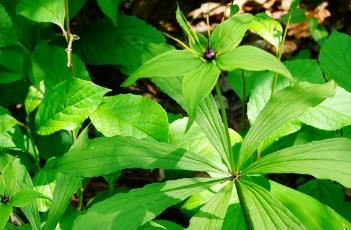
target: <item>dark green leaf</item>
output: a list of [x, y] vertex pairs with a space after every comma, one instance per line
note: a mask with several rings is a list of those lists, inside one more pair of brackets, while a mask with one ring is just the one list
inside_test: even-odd
[[0, 29], [0, 47], [4, 47], [17, 44], [18, 43], [17, 38], [17, 34], [11, 19], [7, 12], [5, 8], [0, 4], [0, 22], [1, 20]]
[[112, 21], [115, 26], [117, 26], [118, 11], [121, 0], [97, 0], [97, 2], [100, 8], [105, 15]]

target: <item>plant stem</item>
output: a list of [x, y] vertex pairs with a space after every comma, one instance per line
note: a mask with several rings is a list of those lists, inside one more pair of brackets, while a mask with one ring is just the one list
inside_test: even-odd
[[77, 192], [78, 200], [77, 210], [80, 211], [82, 210], [83, 204], [83, 200], [84, 188], [80, 187]]
[[244, 70], [241, 70], [242, 86], [243, 90], [242, 95], [241, 112], [240, 129], [241, 130], [243, 130], [244, 126], [244, 122], [246, 109], [246, 81], [245, 77]]
[[68, 1], [70, 0], [65, 0], [65, 28], [66, 26], [65, 36], [67, 43], [66, 54], [67, 52], [67, 65], [70, 69], [70, 74], [73, 79], [74, 76], [74, 72], [72, 60], [72, 45], [75, 38], [74, 37], [71, 33], [70, 26], [69, 8], [69, 4]]
[[235, 171], [235, 167], [233, 155], [231, 149], [231, 143], [230, 139], [228, 122], [226, 114], [225, 106], [224, 101], [220, 88], [218, 81], [217, 82], [215, 86], [216, 93], [218, 97], [220, 106], [222, 120], [224, 125], [226, 138], [227, 145], [228, 151], [226, 151], [227, 157], [231, 167], [232, 172], [234, 173]]

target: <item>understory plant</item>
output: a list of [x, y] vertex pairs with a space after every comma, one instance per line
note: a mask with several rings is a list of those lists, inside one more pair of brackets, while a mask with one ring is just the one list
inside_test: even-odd
[[[6, 37], [0, 37], [1, 52], [16, 56], [16, 52], [28, 57], [19, 71], [11, 63], [0, 70], [3, 75], [2, 84], [14, 84], [24, 75], [29, 84], [23, 104], [25, 108], [25, 122], [15, 119], [6, 108], [0, 106], [0, 228], [11, 229], [216, 229], [351, 229], [350, 216], [342, 211], [346, 208], [323, 202], [312, 194], [293, 189], [272, 179], [282, 174], [308, 175], [320, 180], [330, 180], [333, 186], [351, 187], [351, 140], [347, 126], [351, 126], [349, 69], [351, 36], [334, 31], [323, 44], [319, 60], [322, 70], [314, 59], [294, 60], [284, 63], [280, 62], [287, 30], [266, 14], [245, 14], [233, 15], [219, 24], [205, 36], [192, 30], [178, 6], [175, 17], [188, 39], [188, 44], [169, 35], [182, 49], [178, 49], [166, 44], [162, 34], [134, 17], [118, 15], [117, 9], [112, 11], [108, 1], [96, 0], [106, 17], [105, 21], [99, 21], [91, 27], [83, 28], [79, 37], [70, 30], [70, 18], [82, 8], [86, 1], [45, 1], [45, 7], [36, 1], [22, 0], [14, 8], [7, 0], [0, 0], [0, 11], [6, 20]], [[169, 122], [169, 116], [159, 103], [146, 97], [130, 94], [107, 95], [111, 91], [92, 82], [84, 64], [100, 65], [111, 64], [130, 77], [122, 85], [127, 87], [141, 78], [148, 78], [182, 107], [189, 116]], [[247, 113], [250, 124], [248, 131], [239, 133], [229, 128], [225, 103], [219, 82], [220, 78], [228, 80], [245, 105], [248, 98]], [[130, 190], [115, 189], [115, 182], [124, 169], [160, 169], [166, 180]], [[18, 28], [23, 27], [30, 31], [40, 23], [49, 23], [58, 25], [64, 36], [52, 38], [54, 45], [40, 38], [36, 41], [28, 41]], [[84, 198], [84, 186], [95, 177], [103, 177], [110, 189], [97, 195], [86, 204]], [[276, 56], [252, 45], [240, 45], [248, 30], [259, 35], [275, 48]], [[175, 206], [189, 216], [189, 226], [182, 226], [159, 217], [165, 210]], [[298, 1], [293, 1], [288, 17], [288, 24], [294, 9], [298, 8]], [[102, 46], [122, 42], [101, 53]], [[343, 54], [334, 54], [335, 44], [339, 44]], [[102, 34], [90, 34], [94, 27], [100, 29]], [[8, 221], [10, 217], [20, 222], [16, 226]], [[41, 24], [43, 34], [50, 29]], [[237, 85], [237, 73], [243, 84]], [[312, 137], [310, 129], [319, 134]], [[76, 53], [73, 44], [81, 51]]]

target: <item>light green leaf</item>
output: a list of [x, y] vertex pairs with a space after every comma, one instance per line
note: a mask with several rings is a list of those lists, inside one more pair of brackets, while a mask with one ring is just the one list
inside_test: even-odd
[[16, 30], [15, 29], [11, 19], [5, 8], [0, 3], [0, 22], [1, 20], [0, 29], [0, 47], [4, 47], [14, 45], [18, 43]]
[[17, 120], [13, 117], [10, 115], [9, 111], [1, 106], [0, 107], [0, 133], [6, 132], [7, 131], [11, 128], [17, 124]]
[[233, 189], [233, 182], [230, 182], [208, 201], [208, 203], [203, 206], [195, 216], [190, 219], [190, 223], [188, 228], [189, 230], [194, 229], [199, 229], [199, 226], [201, 226], [201, 229], [209, 229], [207, 230], [216, 229], [221, 229], [223, 224], [224, 219], [229, 205]]
[[0, 204], [0, 229], [4, 229], [7, 222], [12, 212], [12, 207], [10, 205], [6, 205]]
[[[43, 79], [47, 88], [51, 88], [55, 86], [60, 83], [72, 78], [70, 69], [67, 65], [67, 54], [64, 48], [50, 45], [46, 43], [40, 43], [34, 50], [32, 54], [32, 67], [33, 83], [39, 85]], [[90, 80], [89, 74], [86, 69], [84, 64], [79, 57], [73, 54], [72, 58], [73, 68], [73, 73], [75, 77], [86, 80]]]
[[196, 117], [196, 112], [199, 105], [202, 100], [210, 94], [216, 83], [220, 73], [220, 70], [212, 63], [208, 63], [206, 62], [197, 67], [184, 75], [183, 84], [183, 94], [187, 109], [189, 118], [188, 127], [190, 127], [194, 121]]
[[184, 119], [179, 119], [175, 121], [170, 124], [169, 143], [178, 147], [183, 148], [193, 153], [201, 156], [213, 162], [216, 162], [220, 164], [222, 163], [221, 156], [217, 153], [215, 148], [211, 144], [209, 140], [198, 124], [194, 123], [189, 130], [186, 131], [186, 126], [188, 122], [188, 118], [182, 118]]
[[5, 195], [9, 197], [11, 199], [13, 195], [17, 192], [18, 188], [17, 183], [17, 179], [16, 174], [14, 170], [12, 161], [11, 161], [4, 167], [0, 175], [0, 195]]
[[14, 207], [23, 207], [27, 205], [33, 200], [39, 198], [43, 198], [48, 199], [44, 195], [38, 192], [31, 190], [24, 190], [17, 192], [11, 199], [11, 200], [9, 204]]
[[268, 70], [274, 72], [276, 72], [293, 81], [291, 74], [287, 68], [275, 57], [273, 55], [262, 49], [253, 46], [245, 45], [244, 46], [240, 46], [234, 49], [219, 56], [216, 60], [216, 62], [221, 69], [227, 71], [232, 71], [236, 69], [241, 69], [253, 71], [257, 71]]
[[36, 109], [41, 103], [44, 97], [44, 93], [43, 93], [45, 90], [44, 81], [41, 81], [38, 88], [33, 86], [30, 86], [25, 101], [25, 107], [27, 115], [28, 115]]
[[303, 113], [307, 108], [315, 106], [322, 102], [326, 98], [334, 95], [335, 91], [335, 83], [332, 81], [321, 85], [305, 83], [299, 83], [294, 86], [289, 87], [275, 93], [261, 112], [245, 137], [240, 152], [238, 166], [245, 162], [252, 156], [259, 145], [269, 136], [275, 133], [280, 128], [287, 123], [291, 121]]
[[53, 201], [50, 210], [49, 208], [48, 217], [46, 223], [43, 228], [43, 230], [48, 230], [55, 229], [56, 226], [63, 216], [70, 201], [72, 196], [78, 189], [81, 185], [81, 179], [79, 178], [68, 175], [58, 174], [57, 176], [57, 180], [53, 197]]
[[351, 220], [351, 202], [346, 200], [345, 199], [345, 191], [343, 186], [332, 181], [328, 180], [311, 180], [306, 183], [298, 187], [298, 190], [316, 199], [322, 203], [332, 208], [341, 215], [349, 221]]
[[311, 175], [319, 179], [328, 179], [333, 180], [347, 187], [351, 188], [351, 180], [350, 182], [351, 173], [350, 169], [351, 165], [351, 157], [350, 153], [351, 143], [351, 139], [341, 138], [335, 138], [333, 139], [328, 139], [320, 141], [311, 142], [303, 145], [298, 145], [280, 150], [263, 157], [243, 171], [248, 174], [260, 173], [264, 174], [273, 173], [289, 173], [306, 174]]
[[[279, 184], [273, 181], [269, 181], [270, 183], [270, 193], [277, 199], [286, 207], [302, 222], [306, 229], [351, 229], [351, 224], [332, 209], [309, 196], [297, 191], [287, 187]], [[332, 194], [328, 194], [329, 197]]]
[[152, 100], [144, 97], [130, 94], [124, 94], [126, 95], [119, 94], [121, 95], [105, 98], [102, 103], [90, 117], [92, 122], [99, 132], [108, 137], [117, 135], [130, 136], [141, 138], [150, 137], [160, 141], [167, 142], [168, 138], [168, 119], [166, 113], [159, 104]]
[[[161, 32], [136, 17], [120, 15], [118, 18], [118, 27], [114, 26], [109, 20], [98, 20], [92, 24], [88, 24], [84, 27], [82, 29], [79, 36], [83, 38], [75, 42], [74, 46], [77, 53], [81, 54], [82, 59], [86, 64], [103, 65], [118, 65], [122, 71], [129, 75], [134, 71], [142, 64], [144, 52], [150, 49], [150, 43], [161, 44], [165, 44], [165, 39]], [[94, 33], [94, 37], [90, 35]]]
[[266, 40], [273, 45], [277, 50], [282, 38], [283, 33], [283, 29], [280, 23], [269, 16], [265, 13], [260, 13], [256, 15], [255, 16], [250, 26], [250, 31], [257, 34]]
[[64, 26], [65, 8], [64, 1], [58, 0], [21, 0], [17, 6], [17, 13], [31, 20], [38, 22], [50, 22], [55, 24], [59, 26], [63, 30]]
[[236, 183], [240, 199], [240, 203], [244, 205], [244, 212], [249, 222], [248, 229], [297, 229], [295, 230], [305, 229], [302, 223], [291, 213], [289, 209], [284, 206], [280, 201], [275, 198], [264, 188], [252, 182], [249, 182], [245, 180], [241, 180]]
[[132, 230], [136, 229], [141, 225], [153, 219], [168, 207], [178, 203], [195, 193], [201, 192], [203, 190], [208, 189], [215, 184], [223, 182], [225, 179], [195, 178], [189, 178], [172, 181], [168, 181], [164, 183], [155, 183], [139, 189], [136, 189], [124, 194], [118, 194], [94, 205], [84, 214], [77, 218], [73, 226], [73, 230], [81, 230], [97, 229], [103, 225], [105, 230], [113, 229], [127, 229]]
[[349, 35], [341, 33], [334, 31], [330, 36], [324, 43], [321, 49], [319, 56], [319, 61], [322, 69], [327, 76], [328, 77], [335, 80], [338, 84], [350, 92], [351, 92], [351, 79], [350, 75], [351, 71], [351, 38]]
[[234, 16], [218, 25], [213, 32], [210, 38], [210, 48], [216, 51], [218, 55], [224, 54], [226, 52], [230, 51], [234, 48], [238, 46], [243, 38], [246, 32], [249, 28], [253, 18], [252, 14], [240, 14], [242, 15]]
[[226, 168], [209, 161], [206, 159], [187, 151], [165, 143], [147, 140], [140, 140], [132, 137], [116, 136], [114, 137], [109, 137], [97, 138], [91, 141], [87, 147], [83, 149], [73, 150], [61, 157], [53, 160], [47, 166], [47, 168], [63, 173], [88, 177], [95, 176], [99, 176], [115, 172], [125, 168], [137, 168], [152, 169], [157, 168], [215, 172], [225, 174], [227, 173]]
[[308, 125], [313, 126], [320, 129], [327, 130], [337, 130], [347, 126], [351, 124], [351, 93], [347, 91], [340, 87], [336, 87], [336, 94], [332, 97], [325, 100], [320, 104], [315, 107], [307, 109], [298, 119]]
[[51, 199], [37, 199], [36, 202], [38, 208], [40, 212], [47, 212], [48, 210], [51, 206], [52, 201], [56, 183], [56, 174], [54, 173], [48, 172], [47, 170], [41, 169], [35, 176], [33, 180], [34, 188], [35, 191], [39, 192], [49, 198]]
[[37, 132], [42, 135], [47, 135], [53, 133], [62, 129], [71, 130], [78, 128], [83, 121], [91, 114], [94, 112], [102, 100], [103, 96], [108, 90], [104, 88], [87, 81], [76, 79], [78, 78], [73, 78], [61, 83], [48, 92], [46, 94], [36, 116], [36, 122]]
[[115, 26], [117, 26], [118, 13], [119, 5], [121, 1], [122, 0], [97, 0], [97, 2], [102, 12], [112, 21]]
[[185, 229], [181, 226], [173, 222], [166, 220], [153, 220], [155, 221], [150, 221], [146, 224], [142, 226], [139, 228], [137, 229], [144, 230], [155, 230], [159, 229], [170, 230], [181, 230]]
[[145, 63], [130, 76], [123, 84], [123, 86], [127, 86], [134, 83], [137, 80], [142, 77], [173, 77], [182, 76], [197, 68], [203, 64], [203, 61], [198, 57], [186, 50], [170, 50], [155, 57]]

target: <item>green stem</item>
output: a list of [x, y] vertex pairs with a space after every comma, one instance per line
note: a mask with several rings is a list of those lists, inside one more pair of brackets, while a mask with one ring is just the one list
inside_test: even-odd
[[[289, 12], [288, 19], [284, 29], [282, 40], [279, 45], [276, 51], [276, 57], [280, 60], [281, 60], [282, 54], [284, 50], [284, 47], [286, 39], [288, 28], [289, 25], [291, 20], [292, 14], [294, 9], [292, 7]], [[273, 80], [272, 87], [271, 95], [273, 95], [275, 91], [276, 85], [277, 83], [278, 73], [275, 73], [274, 76]]]
[[246, 109], [246, 96], [247, 98], [246, 93], [247, 95], [246, 90], [246, 81], [245, 77], [244, 70], [241, 70], [242, 86], [243, 90], [242, 95], [241, 112], [240, 129], [241, 130], [243, 130], [244, 126], [244, 122]]
[[78, 199], [78, 203], [77, 210], [80, 211], [82, 210], [83, 205], [83, 201], [84, 187], [83, 189], [82, 187], [78, 189], [77, 193]]
[[69, 6], [69, 0], [65, 0], [65, 28], [66, 26], [65, 36], [67, 43], [66, 54], [67, 52], [67, 65], [70, 69], [70, 74], [73, 79], [74, 76], [74, 72], [72, 58], [72, 46], [73, 42], [75, 39], [73, 35], [71, 34], [70, 25]]
[[235, 172], [235, 165], [233, 155], [231, 149], [231, 143], [230, 139], [228, 122], [226, 114], [225, 106], [224, 101], [220, 88], [218, 81], [217, 82], [215, 86], [216, 93], [218, 97], [220, 106], [222, 120], [224, 125], [226, 138], [227, 145], [228, 151], [226, 151], [226, 154], [231, 167], [232, 172]]

